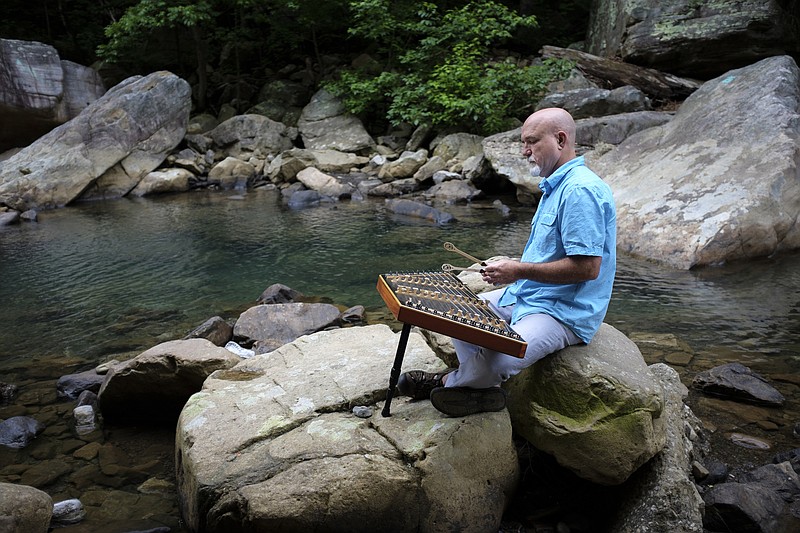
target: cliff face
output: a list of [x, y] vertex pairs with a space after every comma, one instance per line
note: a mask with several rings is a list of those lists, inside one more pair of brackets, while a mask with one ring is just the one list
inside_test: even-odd
[[691, 0], [594, 0], [586, 40], [587, 52], [606, 57], [618, 57], [627, 62], [669, 72], [677, 75], [707, 80], [732, 69], [745, 66], [767, 57], [786, 54], [797, 58], [800, 53], [800, 18], [790, 3], [773, 0], [743, 0], [698, 2]]
[[60, 59], [58, 52], [51, 46], [35, 42], [0, 39], [0, 153], [12, 147], [25, 146], [57, 126], [77, 116], [83, 109], [103, 95], [105, 90], [99, 75], [94, 69]]

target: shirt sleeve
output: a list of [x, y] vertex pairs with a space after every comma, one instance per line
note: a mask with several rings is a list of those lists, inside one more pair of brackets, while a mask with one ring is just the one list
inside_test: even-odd
[[604, 248], [607, 206], [604, 193], [595, 187], [582, 185], [571, 190], [564, 197], [560, 231], [562, 236], [563, 247], [567, 255], [602, 256]]

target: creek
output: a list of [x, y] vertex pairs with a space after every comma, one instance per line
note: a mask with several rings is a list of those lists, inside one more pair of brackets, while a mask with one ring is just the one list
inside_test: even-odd
[[[172, 435], [170, 428], [108, 427], [98, 442], [117, 452], [86, 458], [85, 443], [69, 429], [73, 402], [57, 399], [54, 384], [62, 375], [84, 371], [110, 359], [127, 359], [159, 343], [179, 338], [215, 314], [231, 321], [252, 305], [264, 289], [276, 282], [344, 307], [365, 305], [368, 317], [385, 317], [387, 312], [375, 288], [378, 274], [401, 270], [438, 270], [443, 262], [468, 267], [468, 261], [442, 248], [445, 240], [476, 257], [517, 256], [526, 242], [534, 209], [503, 199], [511, 208], [508, 215], [489, 201], [446, 208], [458, 221], [441, 226], [392, 214], [377, 200], [349, 201], [298, 210], [286, 208], [276, 191], [258, 190], [243, 193], [205, 191], [145, 198], [83, 203], [40, 213], [38, 222], [0, 228], [0, 381], [17, 385], [20, 393], [12, 404], [0, 407], [0, 420], [22, 414], [44, 422], [48, 429], [23, 451], [0, 447], [0, 483], [34, 481], [57, 501], [79, 497], [90, 513], [83, 523], [62, 529], [66, 532], [128, 531], [165, 525], [180, 532], [173, 486]], [[648, 363], [666, 362], [674, 367], [691, 391], [687, 402], [710, 431], [713, 453], [740, 471], [769, 462], [774, 454], [800, 446], [792, 432], [800, 414], [800, 253], [787, 254], [694, 271], [680, 271], [622, 255], [606, 321], [636, 341]], [[751, 408], [701, 395], [690, 389], [694, 374], [736, 360], [767, 378], [788, 400], [782, 409]], [[769, 451], [743, 447], [729, 437], [736, 432], [769, 442]], [[113, 474], [128, 462], [141, 466], [150, 482], [142, 489], [142, 480]], [[50, 474], [31, 472], [36, 464]]]

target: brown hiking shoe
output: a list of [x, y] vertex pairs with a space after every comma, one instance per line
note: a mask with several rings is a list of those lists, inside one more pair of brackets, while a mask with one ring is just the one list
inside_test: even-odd
[[442, 378], [455, 369], [446, 369], [446, 370], [434, 373], [427, 372], [420, 370], [412, 370], [404, 373], [399, 377], [396, 389], [399, 394], [411, 397], [416, 400], [428, 399], [432, 390], [437, 387], [443, 386]]

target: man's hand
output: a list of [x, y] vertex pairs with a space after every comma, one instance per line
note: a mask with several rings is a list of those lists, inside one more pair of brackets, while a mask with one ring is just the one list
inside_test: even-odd
[[520, 262], [513, 260], [500, 260], [500, 261], [489, 263], [482, 270], [483, 281], [495, 285], [499, 285], [510, 284], [520, 278], [519, 270]]
[[601, 256], [569, 256], [568, 257], [547, 263], [527, 263], [511, 260], [503, 260], [490, 263], [483, 269], [482, 276], [484, 281], [496, 285], [510, 284], [520, 279], [528, 279], [544, 283], [557, 284], [568, 284], [579, 283], [598, 278], [601, 264]]

